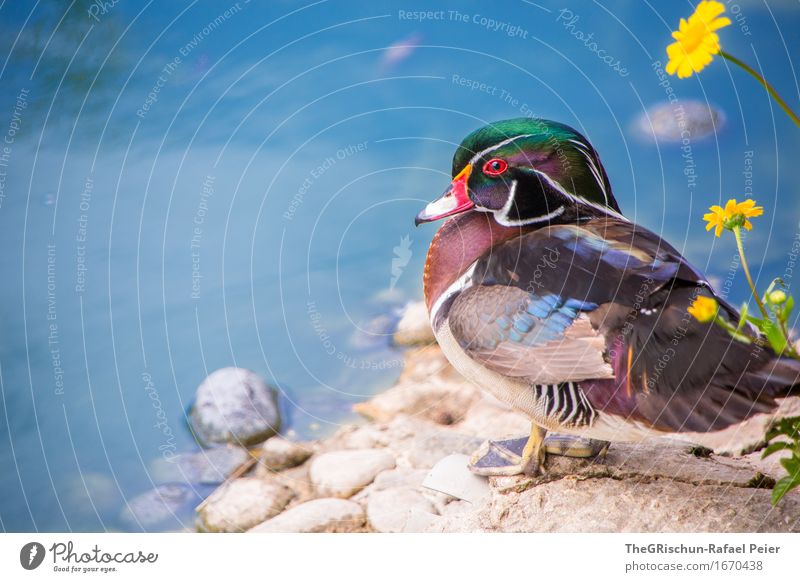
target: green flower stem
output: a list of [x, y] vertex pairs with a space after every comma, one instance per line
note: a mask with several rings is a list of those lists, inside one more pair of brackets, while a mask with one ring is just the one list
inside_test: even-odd
[[789, 336], [789, 332], [788, 328], [786, 324], [783, 320], [779, 311], [773, 310], [775, 314], [775, 319], [781, 332], [783, 337], [787, 339], [786, 351], [791, 355], [794, 351], [792, 343], [788, 340]]
[[729, 333], [733, 337], [744, 343], [750, 344], [756, 341], [756, 343], [760, 345], [757, 339], [755, 340], [739, 330], [717, 315], [714, 319], [714, 322]]
[[792, 341], [789, 340], [790, 334], [788, 328], [786, 324], [781, 318], [776, 316], [780, 329], [786, 342], [786, 346], [784, 350], [784, 353], [789, 356], [796, 359], [800, 359], [799, 355]]
[[800, 119], [785, 102], [777, 92], [762, 76], [749, 66], [742, 61], [720, 49], [719, 55], [740, 67], [756, 79], [769, 93], [777, 103], [799, 128], [800, 126]]
[[742, 267], [751, 290], [752, 294], [756, 301], [762, 315], [764, 319], [769, 320], [769, 316], [755, 287], [746, 260], [741, 235], [741, 227], [737, 226], [732, 228], [736, 241], [741, 261]]

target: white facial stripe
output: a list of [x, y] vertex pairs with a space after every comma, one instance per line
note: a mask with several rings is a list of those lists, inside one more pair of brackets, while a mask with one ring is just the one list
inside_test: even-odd
[[506, 219], [508, 218], [508, 214], [515, 199], [516, 191], [518, 183], [518, 180], [514, 179], [512, 182], [508, 197], [504, 205], [496, 215], [499, 223], [501, 218]]
[[508, 215], [514, 202], [518, 181], [513, 179], [507, 200], [503, 207], [499, 210], [495, 212], [495, 220], [500, 224], [506, 226], [521, 226], [546, 221], [556, 217], [563, 213], [566, 208], [562, 205], [554, 211], [544, 215], [527, 219], [519, 220], [511, 220]]
[[469, 164], [474, 164], [475, 162], [486, 154], [502, 147], [519, 139], [530, 137], [532, 137], [536, 134], [525, 134], [512, 137], [502, 141], [481, 151], [476, 154], [470, 159]]
[[593, 202], [581, 197], [575, 196], [564, 189], [562, 185], [552, 179], [545, 173], [535, 169], [532, 170], [544, 179], [544, 180], [565, 197], [577, 203], [597, 209], [604, 213], [625, 221], [630, 222], [621, 214], [609, 207]]
[[430, 312], [430, 321], [432, 322], [436, 321], [436, 315], [438, 311], [447, 299], [454, 295], [454, 294], [463, 290], [471, 279], [477, 264], [476, 260], [462, 275], [443, 292], [433, 305]]
[[583, 142], [573, 139], [570, 138], [568, 141], [586, 150], [587, 146]]
[[586, 159], [588, 163], [590, 171], [591, 171], [603, 194], [606, 205], [608, 204], [608, 194], [605, 185], [605, 183], [595, 162], [594, 156], [588, 151], [586, 144], [576, 140], [569, 139], [570, 142], [578, 146], [578, 150]]
[[565, 210], [565, 206], [562, 205], [554, 211], [550, 213], [532, 218], [523, 220], [513, 220], [508, 218], [507, 215], [499, 215], [499, 213], [495, 216], [495, 220], [500, 224], [504, 226], [523, 226], [551, 220], [562, 214]]

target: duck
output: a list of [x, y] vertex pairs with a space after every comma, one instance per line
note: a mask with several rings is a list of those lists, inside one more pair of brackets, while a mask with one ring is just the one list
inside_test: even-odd
[[416, 217], [416, 225], [446, 219], [430, 242], [423, 274], [424, 299], [437, 343], [448, 361], [466, 379], [531, 419], [530, 435], [520, 438], [487, 441], [470, 459], [469, 469], [480, 475], [536, 475], [542, 473], [547, 453], [578, 457], [603, 456], [612, 442], [639, 442], [657, 436], [717, 431], [778, 407], [776, 400], [800, 392], [800, 362], [774, 353], [755, 328], [747, 324], [752, 343], [734, 338], [717, 324], [696, 320], [688, 309], [700, 296], [717, 300], [721, 317], [738, 326], [739, 313], [718, 295], [705, 276], [664, 239], [623, 215], [597, 151], [583, 135], [566, 124], [527, 116], [491, 123], [470, 133], [457, 148], [452, 161], [452, 180], [442, 196], [426, 205]]

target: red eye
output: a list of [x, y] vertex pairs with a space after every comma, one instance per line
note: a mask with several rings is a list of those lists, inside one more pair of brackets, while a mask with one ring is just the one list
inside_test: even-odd
[[508, 167], [507, 161], [497, 158], [490, 160], [486, 162], [483, 168], [483, 172], [487, 175], [492, 176], [496, 176], [500, 175], [506, 171]]

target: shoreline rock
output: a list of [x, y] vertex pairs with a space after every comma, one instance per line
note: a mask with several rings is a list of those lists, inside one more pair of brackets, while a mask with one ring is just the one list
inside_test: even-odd
[[393, 341], [396, 346], [412, 346], [429, 345], [435, 343], [435, 339], [428, 315], [427, 307], [423, 301], [410, 302], [406, 305], [393, 335]]
[[190, 484], [218, 484], [223, 482], [240, 466], [250, 457], [246, 448], [229, 445], [224, 445], [193, 452], [180, 453], [169, 458], [159, 457], [150, 463], [150, 475], [153, 480], [160, 483], [175, 482], [184, 482]]
[[277, 515], [284, 509], [295, 494], [289, 487], [273, 482], [255, 477], [245, 477], [230, 481], [213, 493], [198, 511], [202, 529], [209, 532], [238, 532], [245, 531]]
[[336, 498], [320, 498], [300, 504], [250, 529], [247, 533], [332, 533], [355, 532], [363, 528], [365, 521], [365, 515], [362, 506], [352, 501]]
[[349, 498], [353, 495], [371, 483], [377, 475], [383, 471], [394, 469], [395, 465], [395, 457], [385, 449], [373, 449], [359, 449], [338, 451], [325, 453], [312, 460], [309, 471], [311, 482], [317, 494], [323, 497]]
[[300, 443], [288, 440], [279, 436], [267, 440], [263, 443], [259, 452], [258, 462], [259, 466], [258, 470], [265, 473], [270, 472], [277, 472], [296, 467], [303, 464], [313, 453], [312, 445]]

